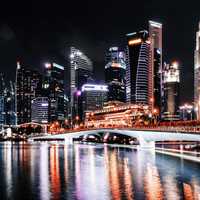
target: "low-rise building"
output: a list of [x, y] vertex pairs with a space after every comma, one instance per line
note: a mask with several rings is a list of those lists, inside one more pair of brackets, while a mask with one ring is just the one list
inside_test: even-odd
[[146, 119], [152, 116], [147, 105], [129, 104], [127, 104], [119, 102], [109, 102], [106, 106], [102, 107], [104, 108], [99, 110], [88, 112], [86, 113], [85, 124], [86, 127], [91, 128], [96, 127], [94, 128], [103, 127], [120, 127], [118, 126], [127, 127], [131, 127], [136, 124], [145, 122], [145, 118]]

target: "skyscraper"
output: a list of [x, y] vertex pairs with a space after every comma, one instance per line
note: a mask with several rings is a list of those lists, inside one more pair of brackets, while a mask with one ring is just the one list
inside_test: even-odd
[[36, 97], [36, 93], [37, 87], [39, 83], [41, 80], [41, 76], [38, 71], [32, 70], [31, 70], [23, 66], [22, 67], [18, 61], [17, 65], [16, 76], [16, 102], [17, 124], [28, 123], [26, 122], [31, 122], [31, 101]]
[[4, 110], [5, 114], [5, 124], [8, 125], [16, 125], [17, 121], [16, 123], [17, 115], [16, 117], [15, 102], [15, 87], [13, 82], [11, 81], [10, 80], [9, 85], [6, 89], [5, 92]]
[[45, 66], [45, 78], [44, 78], [42, 86], [43, 90], [43, 94], [39, 96], [44, 97], [48, 97], [49, 99], [49, 121], [51, 122], [56, 121], [60, 121], [60, 122], [64, 121], [65, 118], [64, 109], [64, 69], [65, 71], [64, 67], [56, 63], [46, 63]]
[[127, 102], [133, 103], [136, 104], [142, 104], [149, 105], [150, 109], [152, 108], [153, 89], [152, 82], [152, 67], [150, 49], [150, 41], [148, 31], [144, 30], [139, 32], [131, 33], [127, 34], [128, 45], [127, 54], [127, 60], [126, 81], [126, 90]]
[[82, 118], [84, 118], [86, 113], [87, 112], [102, 109], [105, 102], [107, 101], [108, 87], [107, 85], [88, 84], [83, 84], [81, 92], [82, 92], [82, 98], [83, 116]]
[[163, 92], [162, 73], [162, 24], [159, 23], [154, 21], [149, 21], [149, 33], [151, 44], [151, 58], [152, 64], [153, 84], [153, 99], [152, 97], [153, 108], [157, 110], [158, 114], [162, 112], [162, 102]]
[[179, 66], [177, 62], [173, 62], [172, 65], [166, 64], [165, 63], [164, 72], [164, 111], [162, 117], [165, 120], [178, 120], [179, 118], [179, 112], [178, 114], [179, 109], [180, 91], [179, 92], [180, 82], [180, 75]]
[[0, 75], [0, 126], [5, 124], [5, 114], [4, 110], [5, 94], [5, 87], [4, 76], [1, 72]]
[[200, 120], [200, 21], [199, 24], [198, 31], [196, 33], [196, 46], [194, 54], [194, 98], [195, 108], [196, 112], [197, 120]]
[[93, 66], [91, 60], [82, 52], [74, 47], [71, 47], [70, 50], [70, 101], [71, 107], [70, 105], [71, 110], [70, 113], [70, 117], [72, 121], [77, 117], [79, 117], [79, 119], [82, 115], [82, 103], [81, 90], [82, 86], [92, 79], [93, 73]]
[[118, 101], [125, 102], [126, 100], [126, 87], [125, 82], [126, 68], [125, 57], [125, 53], [122, 51], [117, 47], [111, 47], [107, 52], [105, 62], [106, 60], [105, 73], [105, 81], [108, 86], [108, 101]]

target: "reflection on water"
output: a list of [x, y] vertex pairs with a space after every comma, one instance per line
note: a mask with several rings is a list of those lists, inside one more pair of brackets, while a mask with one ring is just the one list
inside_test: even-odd
[[138, 151], [131, 149], [112, 147], [104, 145], [86, 145], [76, 144], [72, 146], [59, 143], [36, 143], [32, 144], [24, 143], [14, 143], [6, 142], [0, 144], [0, 199], [40, 199], [44, 200], [57, 199], [70, 199], [84, 200], [91, 199], [99, 200], [114, 199], [112, 200], [125, 199], [129, 200], [136, 199], [146, 199], [151, 200], [168, 199], [172, 200], [181, 199], [200, 199], [200, 164], [187, 161], [177, 158], [145, 151]]

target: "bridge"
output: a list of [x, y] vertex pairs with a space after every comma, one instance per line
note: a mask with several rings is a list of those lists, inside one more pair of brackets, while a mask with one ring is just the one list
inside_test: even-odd
[[144, 149], [147, 148], [155, 148], [155, 142], [160, 141], [195, 141], [200, 142], [200, 134], [189, 133], [171, 132], [163, 131], [143, 130], [139, 130], [119, 129], [98, 129], [94, 130], [89, 130], [65, 133], [63, 134], [48, 135], [33, 137], [29, 138], [29, 141], [44, 140], [57, 140], [61, 139], [66, 141], [66, 143], [71, 144], [73, 143], [73, 139], [77, 138], [81, 136], [94, 135], [99, 135], [99, 133], [105, 133], [103, 134], [110, 133], [117, 134], [121, 135], [128, 136], [135, 138], [139, 141], [139, 146]]

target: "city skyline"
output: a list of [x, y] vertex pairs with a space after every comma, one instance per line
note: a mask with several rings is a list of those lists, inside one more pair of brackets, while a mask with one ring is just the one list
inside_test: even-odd
[[[193, 77], [193, 50], [195, 46], [195, 33], [197, 29], [197, 24], [199, 20], [198, 12], [195, 8], [200, 4], [196, 2], [187, 6], [183, 2], [180, 10], [180, 4], [174, 1], [173, 4], [163, 2], [162, 6], [158, 1], [136, 3], [128, 1], [122, 4], [115, 4], [111, 1], [108, 3], [102, 2], [96, 6], [92, 2], [88, 1], [75, 6], [72, 2], [67, 6], [63, 6], [66, 4], [55, 5], [49, 2], [47, 4], [43, 2], [39, 5], [30, 3], [29, 8], [25, 9], [27, 5], [18, 3], [15, 8], [10, 10], [11, 15], [3, 17], [0, 21], [0, 36], [1, 40], [0, 51], [3, 56], [0, 62], [0, 65], [8, 80], [8, 74], [14, 76], [15, 61], [18, 59], [27, 66], [41, 69], [43, 63], [52, 59], [62, 64], [65, 62], [64, 57], [65, 48], [73, 45], [85, 52], [91, 59], [94, 63], [95, 69], [95, 73], [99, 79], [103, 79], [104, 74], [100, 72], [104, 65], [104, 51], [109, 47], [115, 45], [117, 46], [123, 42], [124, 35], [129, 32], [137, 31], [147, 26], [148, 20], [154, 20], [160, 22], [164, 25], [163, 46], [163, 56], [168, 63], [171, 59], [179, 59], [183, 67], [183, 78], [184, 82], [189, 82]], [[182, 96], [187, 101], [192, 99], [193, 93], [191, 89], [193, 80], [181, 89], [182, 93], [187, 93], [186, 97]], [[110, 9], [111, 7], [116, 13], [120, 11], [124, 14], [120, 16], [116, 15], [110, 17]], [[140, 7], [140, 10], [132, 12], [130, 8]], [[74, 12], [68, 8], [76, 6], [77, 12], [73, 13]], [[104, 23], [110, 18], [109, 23]], [[57, 15], [51, 14], [57, 11]], [[171, 15], [167, 10], [171, 10]], [[188, 9], [192, 7], [195, 9]]]
[[200, 1], [194, 0], [187, 2], [151, 0], [142, 0], [138, 1], [128, 0], [122, 1], [106, 0], [96, 1], [92, 0], [78, 1], [16, 1], [2, 4], [0, 15], [0, 162], [1, 183], [0, 187], [1, 199], [32, 200], [68, 199], [73, 200], [108, 199], [126, 199], [130, 200], [157, 199], [200, 199], [200, 38]]

